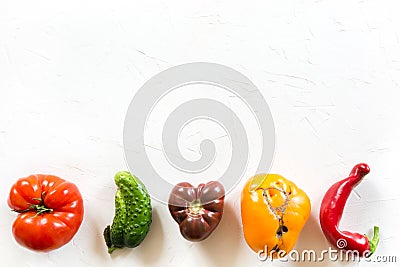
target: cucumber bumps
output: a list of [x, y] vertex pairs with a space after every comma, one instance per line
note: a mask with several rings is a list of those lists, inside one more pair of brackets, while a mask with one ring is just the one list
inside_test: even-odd
[[114, 178], [116, 184], [118, 188], [115, 197], [115, 214], [112, 225], [108, 225], [103, 232], [104, 238], [110, 254], [117, 248], [127, 247], [132, 248], [138, 246], [145, 238], [149, 230], [152, 219], [152, 209], [150, 197], [143, 183], [129, 172], [125, 171], [121, 171], [116, 174]]

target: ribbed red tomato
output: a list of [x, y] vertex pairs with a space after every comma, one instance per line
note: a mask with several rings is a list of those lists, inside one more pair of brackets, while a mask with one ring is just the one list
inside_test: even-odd
[[11, 209], [19, 214], [12, 227], [13, 234], [17, 242], [21, 245], [33, 250], [47, 252], [58, 248], [64, 245], [70, 241], [76, 233], [80, 226], [83, 219], [84, 211], [83, 201], [80, 193], [76, 185], [70, 182], [64, 180], [56, 176], [49, 175], [38, 174], [19, 179], [11, 188], [8, 200], [8, 204]]

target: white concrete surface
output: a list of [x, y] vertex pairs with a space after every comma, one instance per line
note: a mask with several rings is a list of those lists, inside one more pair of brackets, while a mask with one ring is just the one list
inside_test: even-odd
[[[397, 262], [386, 265], [398, 267], [400, 234], [399, 185], [398, 169], [400, 142], [399, 112], [400, 68], [400, 3], [396, 1], [250, 1], [240, 4], [235, 1], [57, 1], [2, 1], [0, 5], [0, 181], [0, 266], [311, 266], [386, 266], [382, 263], [333, 262], [328, 259], [320, 263], [297, 262], [260, 262], [244, 242], [240, 220], [240, 190], [244, 181], [227, 197], [224, 217], [220, 225], [210, 238], [200, 243], [190, 243], [182, 238], [165, 205], [154, 202], [154, 220], [149, 235], [138, 248], [123, 250], [108, 256], [102, 237], [102, 229], [112, 221], [115, 189], [112, 177], [117, 170], [126, 169], [121, 141], [125, 112], [137, 89], [152, 76], [169, 67], [188, 62], [201, 61], [221, 63], [236, 69], [250, 78], [262, 92], [274, 116], [277, 138], [276, 153], [271, 172], [279, 173], [294, 181], [309, 194], [312, 202], [312, 214], [297, 243], [296, 250], [314, 249], [318, 252], [329, 247], [319, 227], [318, 212], [321, 199], [329, 184], [347, 176], [354, 164], [364, 161], [370, 165], [372, 171], [351, 195], [340, 227], [367, 234], [375, 223], [381, 227], [381, 241], [375, 255], [397, 256]], [[31, 252], [17, 245], [11, 233], [11, 226], [16, 215], [9, 210], [6, 201], [9, 189], [15, 180], [32, 173], [51, 173], [77, 183], [83, 195], [86, 209], [84, 222], [72, 242], [58, 250], [47, 254]]]

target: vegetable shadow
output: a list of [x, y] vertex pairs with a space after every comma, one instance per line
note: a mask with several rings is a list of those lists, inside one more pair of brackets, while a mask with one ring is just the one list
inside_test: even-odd
[[[152, 222], [148, 233], [146, 237], [142, 243], [137, 247], [136, 246], [135, 252], [136, 256], [143, 264], [145, 266], [153, 264], [158, 261], [159, 258], [163, 249], [164, 235], [162, 228], [162, 223], [158, 212], [157, 207], [153, 207]], [[142, 266], [142, 264], [139, 265]]]
[[241, 242], [241, 238], [240, 234], [233, 234], [236, 233], [241, 233], [241, 224], [237, 217], [238, 211], [233, 208], [229, 203], [225, 203], [223, 216], [221, 222], [212, 234], [204, 241], [200, 242], [199, 246], [209, 257], [213, 259], [214, 266], [234, 266], [237, 258], [240, 255], [239, 250]]

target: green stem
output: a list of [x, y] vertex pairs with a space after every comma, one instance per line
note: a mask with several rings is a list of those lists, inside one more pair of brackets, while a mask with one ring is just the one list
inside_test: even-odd
[[117, 249], [118, 248], [113, 246], [113, 245], [110, 247], [108, 247], [108, 253], [111, 254], [112, 254], [113, 251]]
[[105, 240], [105, 242], [108, 248], [108, 253], [110, 254], [115, 250], [118, 248], [113, 245], [111, 239], [111, 228], [109, 224], [104, 230], [103, 232], [103, 236]]
[[44, 205], [31, 205], [28, 209], [22, 210], [17, 210], [13, 209], [12, 211], [14, 211], [18, 213], [24, 213], [30, 211], [36, 211], [35, 217], [36, 216], [47, 212], [49, 213], [53, 212], [53, 210], [52, 208], [48, 208]]
[[379, 242], [379, 228], [378, 226], [374, 226], [373, 236], [372, 239], [368, 238], [369, 239], [370, 253], [368, 256], [369, 257], [374, 253], [376, 249]]
[[200, 201], [200, 200], [197, 199], [190, 203], [189, 210], [189, 212], [194, 215], [200, 214], [203, 209], [203, 207]]
[[38, 215], [48, 212], [50, 213], [54, 211], [52, 210], [54, 209], [48, 208], [46, 206], [42, 205], [32, 205], [31, 207], [33, 206], [33, 210], [36, 210], [36, 215]]

